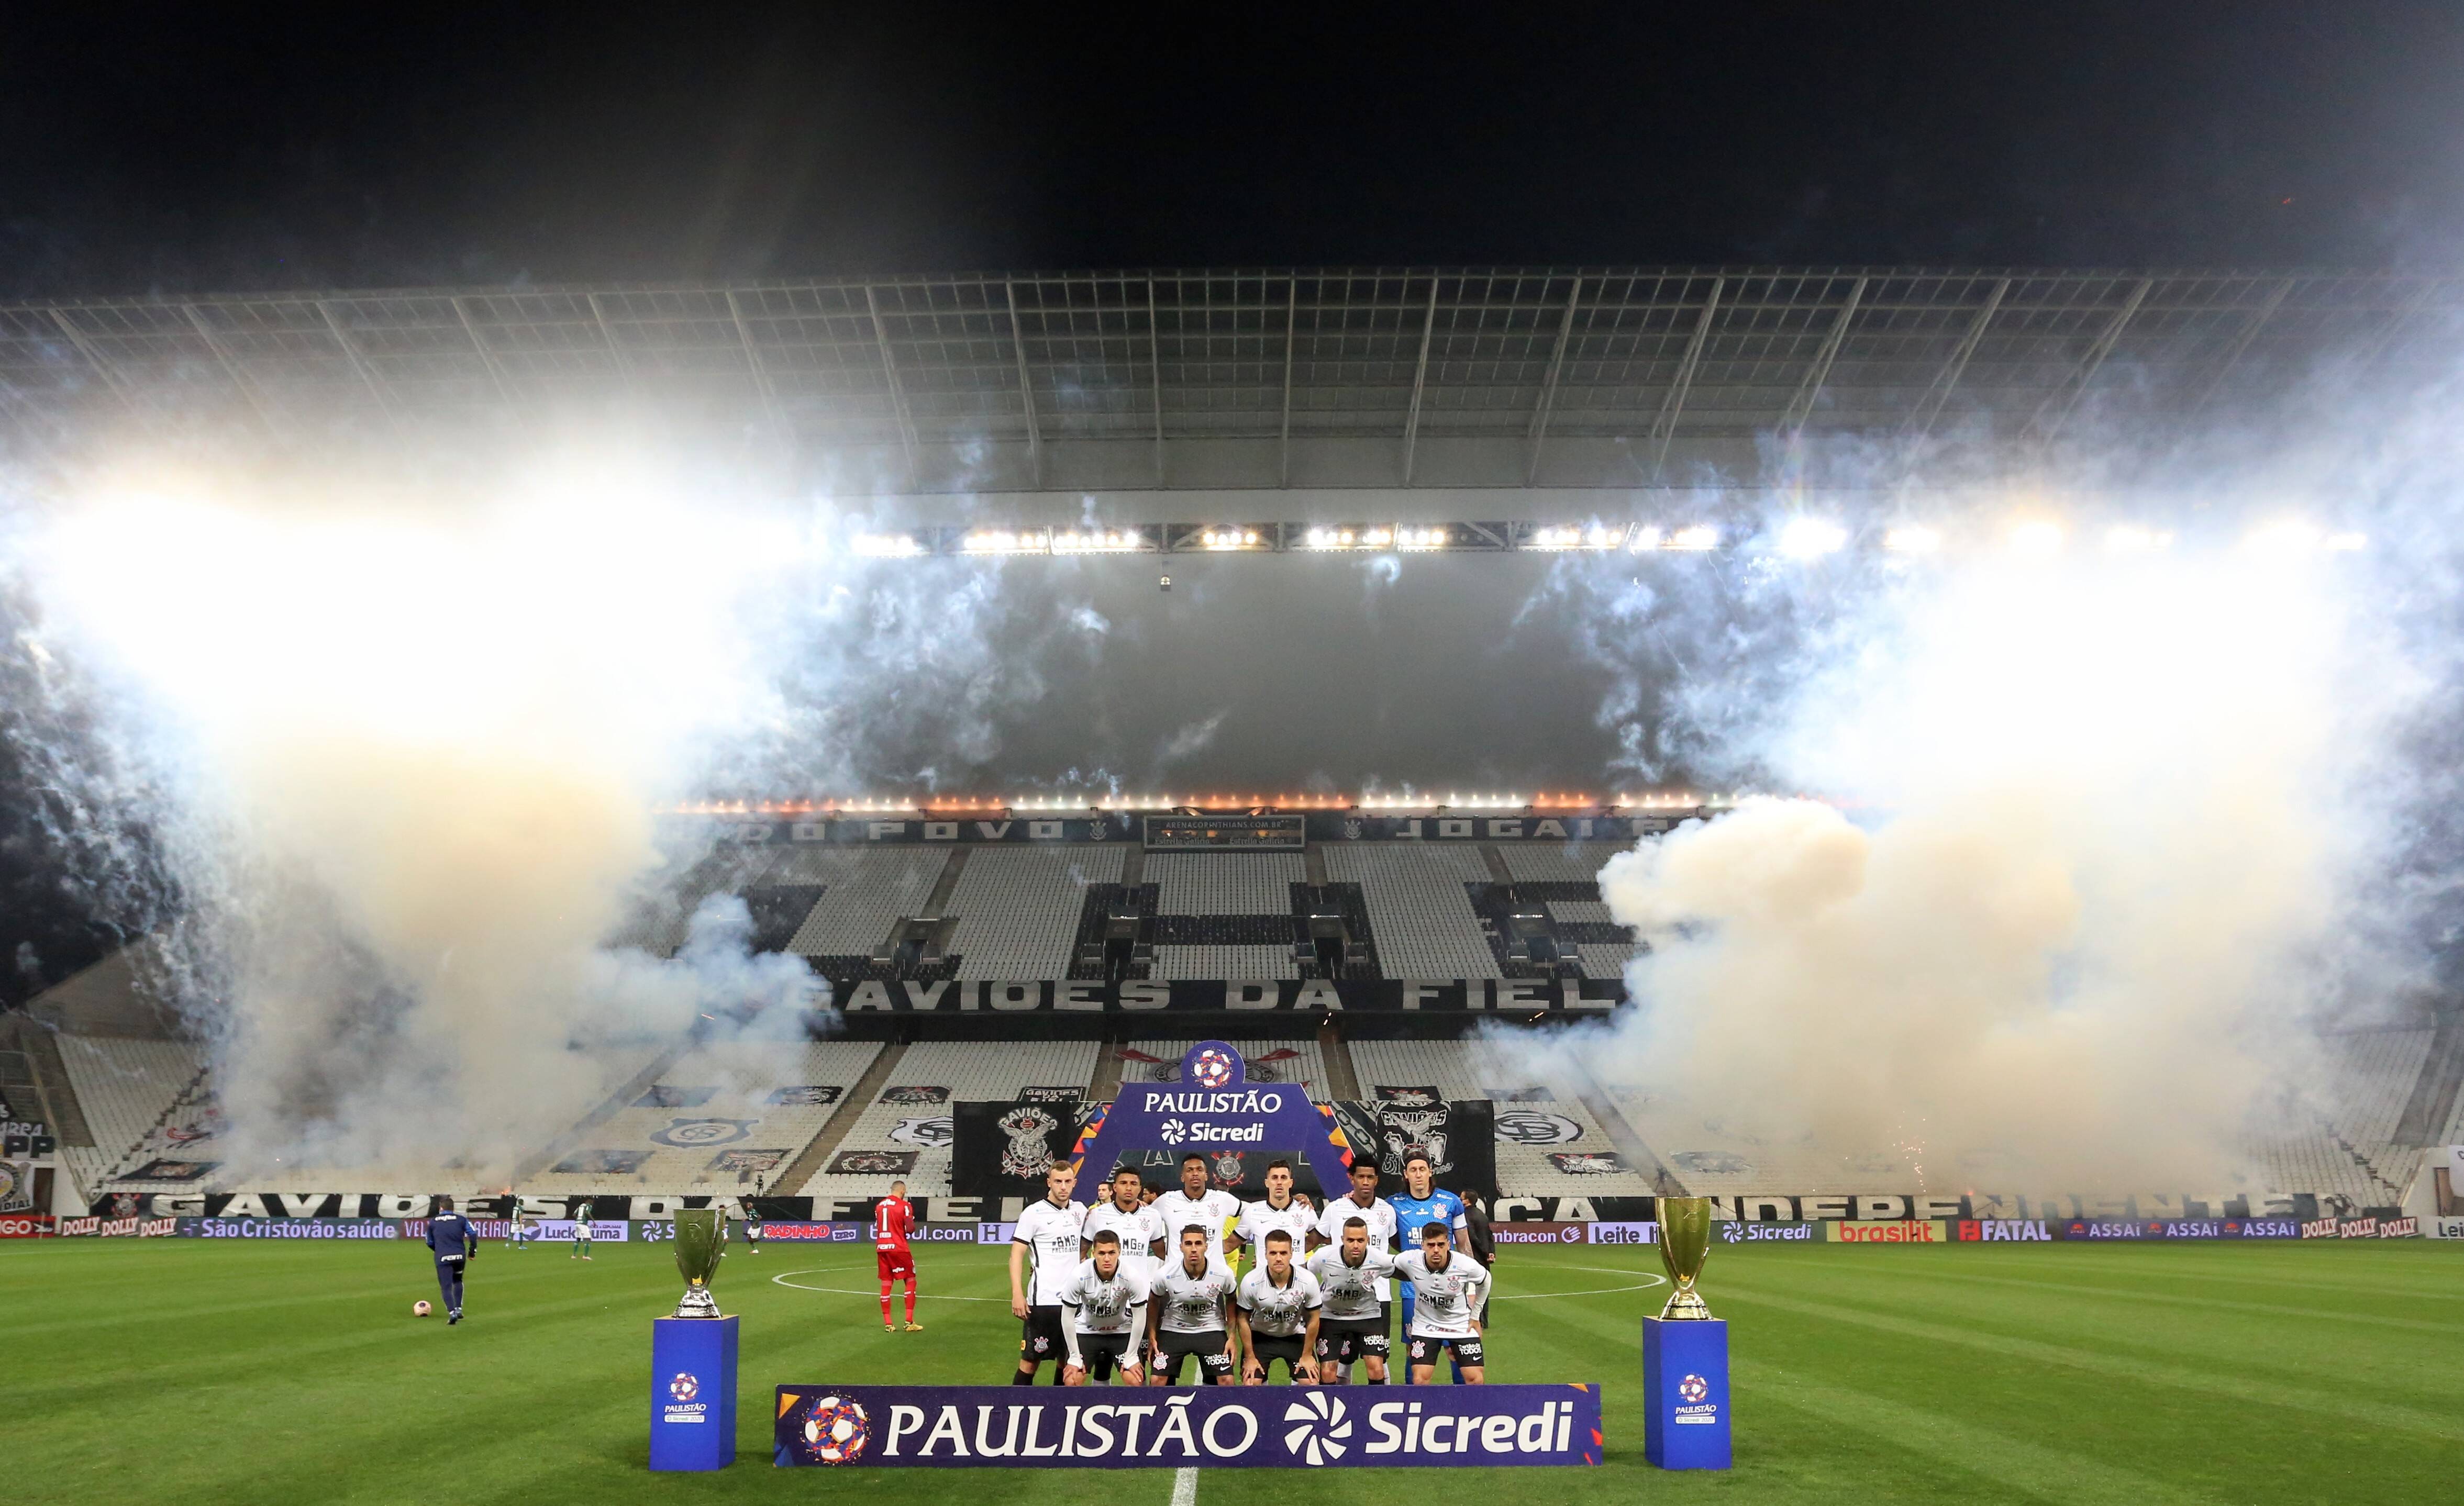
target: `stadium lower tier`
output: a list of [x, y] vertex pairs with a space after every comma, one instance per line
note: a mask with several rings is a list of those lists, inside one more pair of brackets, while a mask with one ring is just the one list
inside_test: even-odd
[[[917, 1199], [951, 1197], [957, 1103], [1033, 1103], [1072, 1121], [1129, 1083], [1171, 1080], [1197, 1035], [1139, 1034], [1128, 1040], [703, 1041], [572, 1053], [563, 1124], [492, 1164], [449, 1166], [406, 1155], [357, 1163], [255, 1152], [231, 1131], [207, 1054], [188, 1041], [67, 1034], [55, 1037], [61, 1081], [45, 1085], [54, 1101], [76, 1106], [88, 1143], [61, 1146], [57, 1170], [89, 1204], [114, 1193], [329, 1192], [357, 1189], [489, 1195], [512, 1188], [547, 1198], [593, 1192], [672, 1197], [809, 1196], [821, 1207], [880, 1194], [894, 1177]], [[1488, 1107], [1497, 1195], [1555, 1206], [1685, 1193], [1733, 1198], [1918, 1193], [1943, 1180], [1893, 1146], [1833, 1147], [1757, 1141], [1616, 1078], [1580, 1032], [1504, 1028], [1467, 1038], [1353, 1037], [1332, 1027], [1317, 1033], [1238, 1037], [1252, 1081], [1298, 1084], [1313, 1101], [1353, 1102], [1397, 1124], [1428, 1105], [1479, 1100]], [[2071, 1211], [2286, 1206], [2298, 1195], [2337, 1211], [2399, 1206], [2418, 1177], [2423, 1147], [2397, 1139], [2400, 1116], [2432, 1071], [2431, 1031], [2420, 1028], [2334, 1035], [2320, 1041], [2309, 1120], [2246, 1142], [2241, 1176], [2210, 1188], [2058, 1190], [1962, 1168], [1960, 1188], [2007, 1211], [2060, 1200]], [[2464, 1107], [2449, 1102], [2430, 1115], [2447, 1144], [2464, 1127]], [[1378, 1153], [1397, 1172], [1409, 1129], [1381, 1134]]]

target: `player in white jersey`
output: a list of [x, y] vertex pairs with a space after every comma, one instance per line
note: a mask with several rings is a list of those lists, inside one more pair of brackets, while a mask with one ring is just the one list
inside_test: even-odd
[[1385, 1294], [1395, 1258], [1375, 1242], [1370, 1223], [1347, 1202], [1339, 1202], [1334, 1211], [1343, 1217], [1337, 1243], [1318, 1249], [1305, 1266], [1320, 1287], [1324, 1304], [1316, 1346], [1319, 1379], [1326, 1384], [1346, 1384], [1354, 1359], [1363, 1364], [1368, 1385], [1386, 1385], [1391, 1321]]
[[1294, 1264], [1294, 1234], [1276, 1229], [1262, 1236], [1263, 1264], [1243, 1277], [1236, 1293], [1234, 1319], [1243, 1355], [1243, 1384], [1264, 1385], [1273, 1363], [1279, 1360], [1286, 1364], [1288, 1377], [1296, 1384], [1313, 1384], [1318, 1376], [1314, 1357], [1320, 1331], [1323, 1298], [1316, 1278]]
[[1154, 1253], [1155, 1245], [1164, 1237], [1160, 1223], [1142, 1200], [1142, 1181], [1136, 1171], [1125, 1166], [1118, 1168], [1108, 1187], [1111, 1198], [1090, 1208], [1082, 1226], [1082, 1237], [1090, 1243], [1100, 1232], [1110, 1231], [1117, 1236], [1126, 1268], [1150, 1279], [1161, 1262]]
[[1047, 1360], [1056, 1364], [1055, 1385], [1062, 1381], [1061, 1362], [1067, 1348], [1061, 1310], [1061, 1294], [1080, 1264], [1081, 1235], [1086, 1208], [1070, 1200], [1077, 1173], [1068, 1163], [1057, 1163], [1046, 1171], [1046, 1195], [1023, 1211], [1013, 1232], [1009, 1267], [1013, 1314], [1023, 1320], [1021, 1347], [1012, 1385], [1032, 1385], [1037, 1368]]
[[1150, 1348], [1154, 1358], [1152, 1385], [1177, 1385], [1182, 1358], [1196, 1354], [1206, 1384], [1230, 1385], [1234, 1379], [1227, 1313], [1238, 1284], [1203, 1225], [1189, 1225], [1179, 1233], [1177, 1257], [1167, 1261], [1152, 1281], [1148, 1320]]
[[1396, 1262], [1396, 1275], [1413, 1284], [1417, 1295], [1407, 1335], [1411, 1385], [1428, 1385], [1440, 1351], [1449, 1351], [1465, 1384], [1484, 1384], [1483, 1325], [1479, 1316], [1489, 1297], [1490, 1274], [1467, 1254], [1453, 1250], [1450, 1233], [1444, 1223], [1432, 1220], [1420, 1232], [1419, 1251], [1401, 1255]]
[[1091, 1250], [1060, 1294], [1068, 1361], [1063, 1372], [1064, 1384], [1073, 1386], [1107, 1379], [1117, 1365], [1121, 1384], [1139, 1386], [1143, 1382], [1137, 1346], [1146, 1326], [1145, 1308], [1150, 1293], [1144, 1277], [1127, 1266], [1118, 1235], [1111, 1230], [1099, 1231], [1090, 1242]]
[[1269, 1162], [1265, 1177], [1266, 1191], [1265, 1199], [1243, 1203], [1231, 1240], [1234, 1249], [1251, 1251], [1254, 1260], [1266, 1233], [1280, 1229], [1291, 1236], [1296, 1260], [1306, 1252], [1305, 1240], [1315, 1228], [1316, 1214], [1292, 1194], [1293, 1171], [1288, 1160], [1279, 1156]]
[[1164, 1192], [1151, 1208], [1158, 1220], [1163, 1245], [1155, 1254], [1167, 1258], [1178, 1250], [1180, 1231], [1194, 1223], [1209, 1230], [1211, 1250], [1219, 1246], [1227, 1255], [1233, 1248], [1225, 1234], [1226, 1224], [1240, 1215], [1241, 1204], [1229, 1191], [1208, 1188], [1207, 1159], [1193, 1151], [1183, 1157], [1179, 1168], [1180, 1188]]

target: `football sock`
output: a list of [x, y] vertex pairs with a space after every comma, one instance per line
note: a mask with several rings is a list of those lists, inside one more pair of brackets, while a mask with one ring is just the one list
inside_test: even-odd
[[915, 1302], [915, 1284], [911, 1280], [906, 1286], [905, 1299], [905, 1320], [911, 1323], [914, 1321]]
[[1031, 1386], [1035, 1380], [1032, 1371], [1021, 1369], [1015, 1371], [1010, 1383], [1014, 1386]]
[[882, 1317], [886, 1325], [891, 1321], [892, 1302], [892, 1281], [884, 1278], [880, 1283], [880, 1301]]

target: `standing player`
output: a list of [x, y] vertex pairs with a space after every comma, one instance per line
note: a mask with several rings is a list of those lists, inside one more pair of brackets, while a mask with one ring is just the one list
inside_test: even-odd
[[1116, 1235], [1126, 1268], [1150, 1281], [1160, 1262], [1153, 1252], [1162, 1237], [1162, 1229], [1151, 1210], [1144, 1206], [1141, 1196], [1142, 1182], [1137, 1172], [1124, 1165], [1099, 1190], [1105, 1198], [1089, 1210], [1082, 1227], [1082, 1238], [1090, 1245], [1099, 1233], [1108, 1230]]
[[1391, 1325], [1387, 1298], [1394, 1262], [1369, 1220], [1355, 1211], [1345, 1213], [1349, 1199], [1334, 1206], [1343, 1222], [1337, 1228], [1338, 1241], [1312, 1254], [1305, 1268], [1320, 1286], [1324, 1307], [1317, 1339], [1318, 1377], [1327, 1384], [1346, 1384], [1353, 1360], [1362, 1362], [1369, 1386], [1386, 1385]]
[[526, 1250], [534, 1232], [525, 1215], [520, 1198], [508, 1190], [506, 1194], [507, 1215], [505, 1239], [509, 1247], [517, 1251]]
[[1118, 1234], [1110, 1229], [1097, 1232], [1090, 1242], [1091, 1254], [1080, 1265], [1060, 1295], [1068, 1362], [1061, 1374], [1065, 1386], [1107, 1379], [1117, 1365], [1121, 1384], [1134, 1386], [1144, 1384], [1135, 1345], [1143, 1336], [1149, 1289], [1143, 1277], [1126, 1265]]
[[1305, 1241], [1315, 1226], [1315, 1214], [1293, 1196], [1293, 1172], [1289, 1160], [1278, 1156], [1269, 1162], [1265, 1176], [1266, 1194], [1264, 1200], [1243, 1203], [1231, 1242], [1234, 1249], [1261, 1250], [1267, 1233], [1279, 1230], [1290, 1235], [1296, 1258], [1305, 1252]]
[[[747, 1210], [741, 1221], [747, 1255], [758, 1255], [763, 1231], [761, 1220]], [[913, 1284], [911, 1279], [910, 1292], [912, 1298]]]
[[1153, 1281], [1149, 1314], [1149, 1342], [1154, 1360], [1153, 1385], [1177, 1385], [1183, 1357], [1196, 1354], [1202, 1377], [1207, 1384], [1233, 1384], [1234, 1360], [1229, 1348], [1228, 1310], [1237, 1286], [1229, 1267], [1215, 1249], [1212, 1226], [1193, 1223], [1178, 1231], [1178, 1258], [1168, 1261]]
[[464, 1215], [454, 1211], [453, 1199], [448, 1196], [438, 1198], [438, 1211], [430, 1218], [426, 1241], [431, 1251], [444, 1305], [449, 1315], [449, 1326], [459, 1322], [462, 1318], [464, 1275], [467, 1264], [475, 1255], [477, 1240], [473, 1228]]
[[[1067, 1338], [1062, 1325], [1061, 1297], [1080, 1261], [1081, 1236], [1087, 1209], [1071, 1200], [1077, 1171], [1067, 1162], [1057, 1162], [1046, 1171], [1046, 1196], [1024, 1209], [1014, 1228], [1009, 1265], [1013, 1315], [1023, 1320], [1022, 1341], [1012, 1385], [1032, 1385], [1039, 1365], [1048, 1360], [1055, 1364], [1054, 1385], [1065, 1380], [1062, 1359], [1067, 1351]], [[1031, 1258], [1031, 1276], [1023, 1269]]]
[[873, 1230], [880, 1287], [880, 1300], [885, 1331], [896, 1330], [891, 1319], [892, 1283], [903, 1280], [905, 1287], [906, 1331], [923, 1331], [913, 1317], [917, 1284], [916, 1273], [909, 1237], [913, 1226], [913, 1210], [905, 1197], [906, 1183], [902, 1180], [892, 1182], [891, 1194], [875, 1203]]
[[[1164, 1192], [1153, 1206], [1161, 1237], [1177, 1252], [1181, 1230], [1196, 1223], [1211, 1231], [1210, 1249], [1220, 1241], [1222, 1251], [1228, 1255], [1233, 1248], [1225, 1233], [1228, 1222], [1238, 1218], [1242, 1206], [1228, 1190], [1208, 1188], [1207, 1158], [1196, 1151], [1184, 1155], [1179, 1166], [1180, 1188]], [[1157, 1255], [1168, 1259], [1170, 1251], [1157, 1249]]]
[[1479, 1315], [1488, 1300], [1489, 1274], [1468, 1255], [1454, 1250], [1446, 1225], [1433, 1220], [1420, 1230], [1420, 1251], [1403, 1255], [1396, 1264], [1397, 1274], [1412, 1283], [1418, 1295], [1407, 1328], [1411, 1385], [1429, 1385], [1434, 1369], [1434, 1357], [1441, 1348], [1449, 1351], [1459, 1384], [1485, 1384], [1482, 1324]]
[[[1398, 1255], [1414, 1253], [1418, 1244], [1418, 1232], [1432, 1221], [1447, 1225], [1452, 1242], [1460, 1247], [1468, 1226], [1462, 1200], [1455, 1192], [1435, 1187], [1433, 1161], [1424, 1151], [1414, 1150], [1406, 1158], [1404, 1168], [1406, 1192], [1392, 1199], [1397, 1229], [1397, 1248]], [[1401, 1295], [1403, 1327], [1408, 1339], [1415, 1310], [1415, 1292], [1406, 1284]]]
[[1243, 1277], [1237, 1289], [1234, 1318], [1243, 1359], [1243, 1385], [1265, 1385], [1272, 1364], [1279, 1360], [1286, 1364], [1288, 1377], [1294, 1384], [1312, 1384], [1318, 1379], [1314, 1357], [1321, 1332], [1322, 1293], [1314, 1276], [1294, 1266], [1294, 1234], [1279, 1228], [1263, 1235], [1263, 1263]]
[[592, 1258], [590, 1254], [592, 1237], [591, 1219], [591, 1204], [585, 1200], [575, 1205], [572, 1211], [574, 1248], [568, 1258], [578, 1257], [586, 1261]]

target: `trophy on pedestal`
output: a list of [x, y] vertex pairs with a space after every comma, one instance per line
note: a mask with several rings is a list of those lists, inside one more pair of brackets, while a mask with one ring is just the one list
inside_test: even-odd
[[672, 1316], [681, 1319], [718, 1319], [721, 1315], [709, 1285], [723, 1255], [723, 1212], [716, 1209], [681, 1210], [674, 1218], [675, 1261], [688, 1285]]
[[1712, 1318], [1695, 1286], [1707, 1255], [1711, 1232], [1711, 1200], [1706, 1197], [1663, 1196], [1658, 1200], [1660, 1255], [1674, 1289], [1660, 1317], [1672, 1320], [1707, 1320]]

